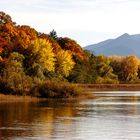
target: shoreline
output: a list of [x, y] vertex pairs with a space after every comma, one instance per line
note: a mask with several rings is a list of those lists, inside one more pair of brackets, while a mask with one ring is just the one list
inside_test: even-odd
[[[94, 93], [94, 92], [103, 91], [140, 91], [140, 84], [78, 84], [78, 87], [82, 89], [81, 95], [75, 97], [67, 98], [54, 98], [55, 99], [65, 99], [63, 100], [70, 99], [93, 99], [95, 98]], [[46, 100], [51, 99], [53, 100], [53, 98], [39, 98], [40, 97], [31, 96], [27, 95], [29, 96], [16, 95], [6, 94], [0, 93], [0, 103], [11, 102], [33, 102]], [[92, 94], [90, 93], [92, 90]]]
[[0, 93], [0, 103], [6, 103], [6, 102], [10, 103], [17, 102], [37, 102], [41, 101], [54, 100], [70, 100], [77, 99], [75, 100], [84, 99], [93, 99], [95, 98], [94, 94], [88, 93], [89, 92], [87, 92], [81, 93], [81, 96], [72, 97], [68, 98], [45, 98], [35, 97], [29, 96], [15, 95], [6, 94], [6, 95], [2, 93]]
[[90, 90], [95, 91], [140, 91], [140, 84], [79, 84], [79, 88], [80, 87], [85, 91], [92, 91]]
[[0, 93], [0, 103], [9, 102], [33, 102], [36, 101], [34, 102], [41, 100], [40, 98], [29, 96], [15, 95], [6, 94]]

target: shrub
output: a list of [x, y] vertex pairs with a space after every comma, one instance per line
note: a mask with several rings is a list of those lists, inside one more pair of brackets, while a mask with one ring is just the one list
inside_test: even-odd
[[107, 77], [103, 78], [102, 77], [98, 77], [96, 81], [97, 84], [119, 84], [119, 81], [115, 79], [111, 79]]
[[7, 84], [7, 82], [0, 77], [0, 92], [6, 94], [12, 93], [13, 91]]
[[17, 94], [24, 95], [29, 94], [29, 92], [32, 87], [32, 78], [26, 75], [24, 71], [23, 65], [23, 61], [24, 57], [23, 55], [16, 52], [12, 52], [14, 53], [11, 53], [9, 57], [6, 61], [5, 63], [5, 67], [3, 73], [2, 72], [0, 76], [0, 80], [1, 88], [4, 83], [6, 85], [2, 87], [4, 89], [0, 88], [0, 92], [12, 91], [12, 93]]
[[33, 88], [31, 92], [31, 95], [42, 97], [47, 98], [66, 98], [78, 96], [80, 92], [80, 89], [75, 85], [70, 84], [65, 82], [58, 83], [58, 82], [51, 81], [47, 81], [42, 84]]

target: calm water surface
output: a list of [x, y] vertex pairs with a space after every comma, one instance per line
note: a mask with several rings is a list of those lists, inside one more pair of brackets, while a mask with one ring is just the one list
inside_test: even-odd
[[113, 93], [109, 92], [109, 93], [96, 93], [97, 99], [79, 100], [55, 100], [49, 101], [35, 102], [9, 103], [0, 103], [0, 140], [88, 140], [140, 140], [140, 93], [136, 92], [123, 92], [125, 93], [117, 92]]

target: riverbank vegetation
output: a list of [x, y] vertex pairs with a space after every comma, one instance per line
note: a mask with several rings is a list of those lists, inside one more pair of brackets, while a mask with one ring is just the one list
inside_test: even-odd
[[0, 92], [5, 94], [9, 93], [17, 95], [28, 95], [41, 97], [62, 98], [67, 97], [79, 96], [80, 91], [78, 87], [73, 83], [90, 84], [108, 84], [131, 83], [140, 83], [140, 61], [135, 55], [127, 56], [113, 56], [107, 57], [102, 55], [98, 56], [88, 51], [83, 50], [83, 49], [76, 41], [71, 39], [67, 37], [58, 37], [56, 31], [52, 30], [49, 34], [39, 32], [29, 26], [25, 25], [19, 25], [12, 21], [11, 17], [4, 12], [0, 12]]
[[13, 95], [1, 94], [0, 92], [0, 103], [4, 103], [9, 102], [7, 103], [14, 102], [35, 102], [40, 101], [40, 99], [36, 97], [26, 96], [19, 96]]
[[92, 90], [92, 92], [96, 91], [94, 92], [99, 91], [140, 91], [140, 84], [132, 84], [128, 83], [130, 84], [79, 84], [78, 86], [82, 88], [84, 91], [85, 92], [91, 92]]

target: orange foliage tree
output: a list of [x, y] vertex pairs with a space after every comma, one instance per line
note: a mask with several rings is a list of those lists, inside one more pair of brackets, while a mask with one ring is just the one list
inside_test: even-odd
[[82, 60], [86, 59], [87, 58], [85, 52], [84, 51], [79, 44], [75, 41], [69, 38], [65, 37], [66, 38], [60, 38], [59, 37], [58, 42], [62, 49], [71, 51], [74, 58], [77, 57], [81, 59]]
[[134, 55], [133, 55], [126, 57], [122, 62], [122, 67], [124, 79], [126, 81], [133, 81], [137, 79], [138, 77], [138, 69], [140, 64], [140, 60]]

